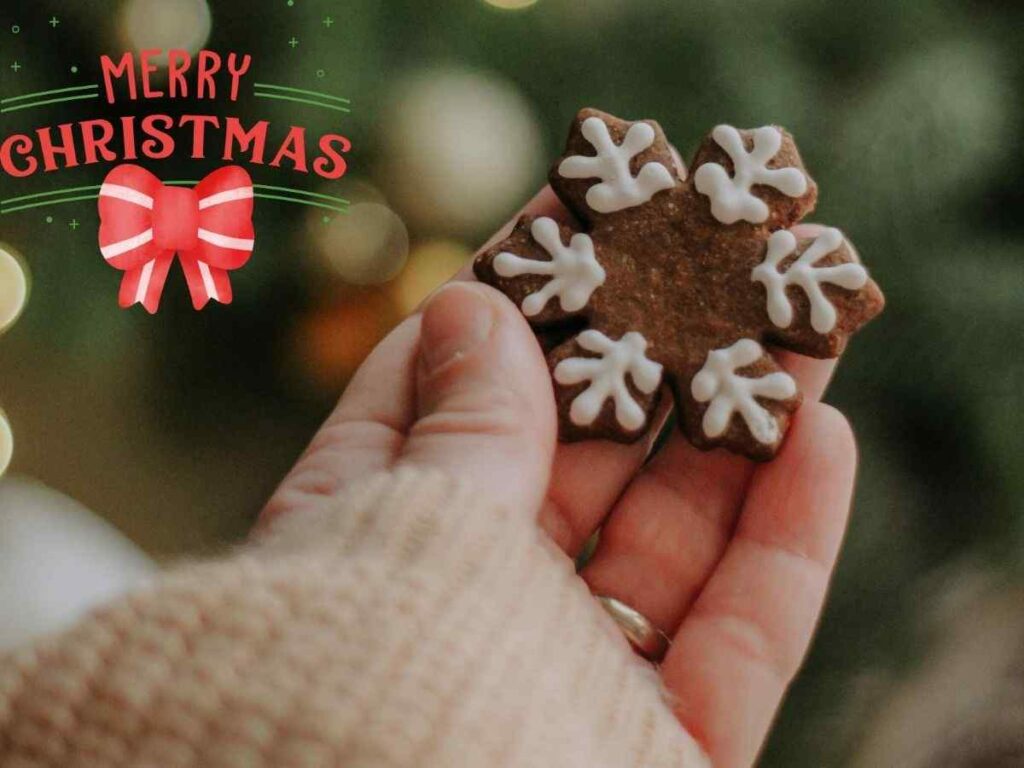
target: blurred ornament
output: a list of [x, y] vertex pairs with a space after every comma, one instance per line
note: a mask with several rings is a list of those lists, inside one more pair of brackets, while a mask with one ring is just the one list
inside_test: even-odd
[[129, 45], [136, 50], [159, 49], [164, 52], [153, 61], [164, 64], [167, 60], [166, 52], [170, 49], [183, 49], [193, 54], [202, 49], [209, 37], [211, 29], [211, 13], [206, 0], [129, 0], [122, 10], [122, 31]]
[[478, 235], [482, 229], [496, 225], [530, 195], [532, 185], [541, 183], [542, 161], [542, 138], [533, 110], [514, 86], [494, 75], [463, 70], [445, 69], [420, 72], [401, 81], [392, 94], [383, 124], [382, 177], [396, 206], [417, 229], [453, 234]]
[[0, 246], [0, 331], [7, 329], [19, 315], [24, 307], [28, 291], [28, 281], [20, 260], [9, 251]]
[[444, 240], [438, 240], [424, 243], [415, 247], [411, 253], [406, 268], [392, 286], [392, 296], [397, 310], [403, 317], [413, 312], [431, 292], [451, 278], [470, 262], [472, 251], [462, 243]]
[[20, 478], [8, 478], [0, 482], [0, 617], [0, 649], [10, 649], [35, 637], [64, 629], [94, 607], [146, 582], [157, 569], [152, 561], [112, 527], [73, 500], [40, 484]]
[[300, 370], [303, 384], [319, 392], [336, 393], [390, 329], [395, 319], [385, 295], [377, 289], [355, 292], [314, 309], [299, 320], [293, 331], [289, 367]]
[[350, 284], [364, 286], [384, 283], [395, 277], [405, 265], [409, 248], [409, 234], [402, 219], [383, 203], [361, 202], [351, 206], [346, 213], [331, 214], [325, 222], [323, 211], [318, 211], [315, 218], [320, 224], [314, 230], [317, 249], [321, 262], [329, 272]]

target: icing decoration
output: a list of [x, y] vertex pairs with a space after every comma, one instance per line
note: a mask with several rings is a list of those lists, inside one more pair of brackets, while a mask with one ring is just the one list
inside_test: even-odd
[[795, 381], [785, 372], [774, 372], [758, 378], [748, 378], [735, 374], [737, 370], [755, 363], [765, 354], [761, 345], [752, 339], [743, 339], [727, 348], [714, 350], [709, 353], [705, 364], [691, 381], [691, 393], [697, 402], [711, 402], [704, 415], [702, 424], [705, 435], [710, 438], [721, 436], [726, 430], [734, 413], [738, 411], [745, 421], [751, 435], [762, 444], [772, 444], [780, 438], [780, 431], [776, 418], [754, 398], [758, 397], [777, 400], [792, 398], [797, 392]]
[[779, 272], [779, 263], [796, 250], [797, 240], [789, 230], [779, 230], [770, 236], [764, 261], [752, 270], [751, 280], [763, 283], [767, 291], [767, 309], [770, 320], [779, 328], [788, 328], [793, 320], [793, 307], [785, 292], [789, 285], [798, 286], [807, 296], [810, 303], [810, 325], [817, 333], [826, 334], [833, 330], [838, 322], [835, 308], [822, 291], [821, 283], [827, 283], [851, 290], [861, 289], [867, 283], [868, 275], [864, 267], [856, 263], [847, 263], [831, 266], [815, 267], [816, 262], [841, 247], [844, 235], [836, 228], [828, 228], [814, 240], [801, 256], [784, 270]]
[[[744, 130], [721, 126], [706, 133], [691, 168], [700, 172], [700, 184], [691, 183], [673, 157], [662, 131], [653, 121], [628, 122], [587, 107], [573, 120], [563, 154], [554, 162], [549, 177], [552, 192], [574, 218], [574, 223], [540, 222], [537, 216], [522, 215], [506, 238], [478, 253], [473, 265], [475, 277], [511, 298], [528, 316], [547, 360], [562, 442], [603, 439], [633, 443], [651, 428], [659, 395], [671, 396], [682, 417], [675, 423], [682, 437], [701, 449], [716, 446], [760, 462], [776, 457], [800, 400], [797, 384], [780, 365], [775, 347], [819, 358], [838, 357], [850, 336], [880, 312], [886, 302], [877, 285], [863, 273], [855, 252], [839, 232], [819, 226], [806, 236], [798, 224], [814, 207], [817, 187], [788, 132], [773, 126]], [[590, 206], [634, 194], [622, 188], [638, 183], [640, 169], [650, 161], [663, 165], [675, 182], [649, 201], [608, 215], [597, 213]], [[722, 223], [726, 214], [765, 218], [763, 223]]]
[[564, 178], [600, 178], [601, 182], [590, 187], [586, 194], [587, 204], [597, 212], [608, 213], [647, 203], [657, 192], [675, 187], [675, 181], [669, 170], [661, 163], [649, 162], [643, 165], [636, 177], [631, 175], [630, 160], [653, 144], [656, 136], [654, 129], [648, 123], [635, 123], [628, 130], [621, 145], [615, 145], [605, 122], [596, 117], [589, 117], [582, 123], [581, 134], [596, 150], [597, 156], [571, 156], [562, 161], [557, 171]]
[[521, 305], [524, 316], [533, 316], [539, 313], [553, 296], [557, 296], [562, 310], [568, 312], [577, 311], [585, 307], [594, 291], [605, 282], [606, 273], [596, 258], [592, 239], [587, 234], [579, 233], [572, 235], [568, 247], [562, 243], [558, 224], [551, 218], [543, 217], [535, 220], [531, 227], [531, 235], [552, 257], [550, 261], [526, 259], [509, 252], [501, 252], [494, 258], [493, 267], [498, 275], [508, 278], [524, 275], [550, 275], [551, 279], [539, 290], [526, 296]]
[[623, 428], [634, 431], [643, 427], [646, 420], [645, 412], [634, 399], [626, 384], [626, 374], [630, 375], [636, 388], [647, 395], [653, 393], [661, 382], [662, 366], [646, 357], [647, 340], [638, 332], [628, 332], [615, 342], [599, 331], [591, 329], [581, 332], [576, 338], [582, 349], [600, 354], [600, 357], [575, 357], [562, 360], [554, 369], [554, 380], [566, 386], [589, 380], [590, 385], [572, 401], [569, 417], [578, 427], [592, 424], [598, 416], [606, 400], [610, 397], [614, 400], [616, 419]]
[[733, 126], [719, 125], [712, 131], [712, 138], [732, 159], [734, 176], [730, 177], [722, 165], [712, 162], [701, 165], [694, 174], [696, 190], [710, 198], [712, 215], [723, 224], [731, 224], [742, 219], [751, 223], [761, 223], [767, 220], [769, 213], [767, 204], [751, 192], [752, 185], [769, 185], [790, 197], [799, 197], [807, 191], [807, 179], [799, 169], [791, 167], [770, 169], [766, 165], [778, 152], [782, 144], [782, 133], [770, 125], [753, 130], [753, 149], [748, 153], [739, 132]]

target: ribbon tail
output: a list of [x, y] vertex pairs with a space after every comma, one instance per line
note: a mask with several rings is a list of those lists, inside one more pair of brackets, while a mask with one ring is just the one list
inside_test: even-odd
[[200, 310], [211, 300], [226, 304], [231, 303], [233, 296], [231, 285], [227, 270], [213, 266], [197, 257], [194, 253], [179, 254], [181, 264], [191, 296], [194, 309]]
[[153, 259], [124, 272], [119, 292], [119, 305], [125, 309], [136, 303], [141, 303], [150, 314], [155, 314], [158, 308], [163, 289], [174, 255], [172, 251], [164, 251]]

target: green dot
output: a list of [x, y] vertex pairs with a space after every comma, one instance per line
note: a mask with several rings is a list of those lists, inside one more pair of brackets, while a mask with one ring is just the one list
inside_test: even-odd
[[71, 73], [73, 74], [77, 74], [78, 70], [78, 69], [76, 65], [72, 65], [70, 68]]
[[46, 223], [52, 223], [53, 219], [53, 217], [49, 215], [47, 216], [46, 217]]
[[287, 5], [290, 7], [294, 6], [294, 0], [287, 0]]
[[325, 224], [330, 223], [331, 220], [329, 216], [325, 215], [322, 218], [322, 222]]
[[11, 32], [14, 34], [19, 34], [21, 30], [19, 25], [15, 24], [11, 26]]

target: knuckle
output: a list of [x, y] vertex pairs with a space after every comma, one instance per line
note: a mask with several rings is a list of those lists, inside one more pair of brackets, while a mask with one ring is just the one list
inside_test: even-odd
[[387, 464], [396, 456], [404, 439], [403, 434], [387, 424], [370, 419], [352, 419], [348, 420], [329, 420], [313, 438], [300, 460], [284, 479], [259, 516], [264, 519], [271, 519], [283, 513], [305, 508], [339, 493], [350, 479], [348, 469], [355, 460], [362, 458], [361, 465], [376, 463]]
[[498, 437], [518, 437], [528, 432], [533, 421], [532, 415], [533, 407], [522, 395], [509, 387], [496, 386], [483, 389], [469, 389], [452, 394], [442, 400], [435, 409], [420, 418], [410, 430], [410, 437], [452, 433], [465, 434], [477, 434]]
[[739, 661], [762, 671], [777, 681], [782, 688], [789, 685], [799, 668], [802, 658], [786, 652], [778, 638], [773, 637], [761, 623], [737, 614], [706, 613], [701, 617], [715, 635], [716, 643], [730, 650], [731, 654]]

